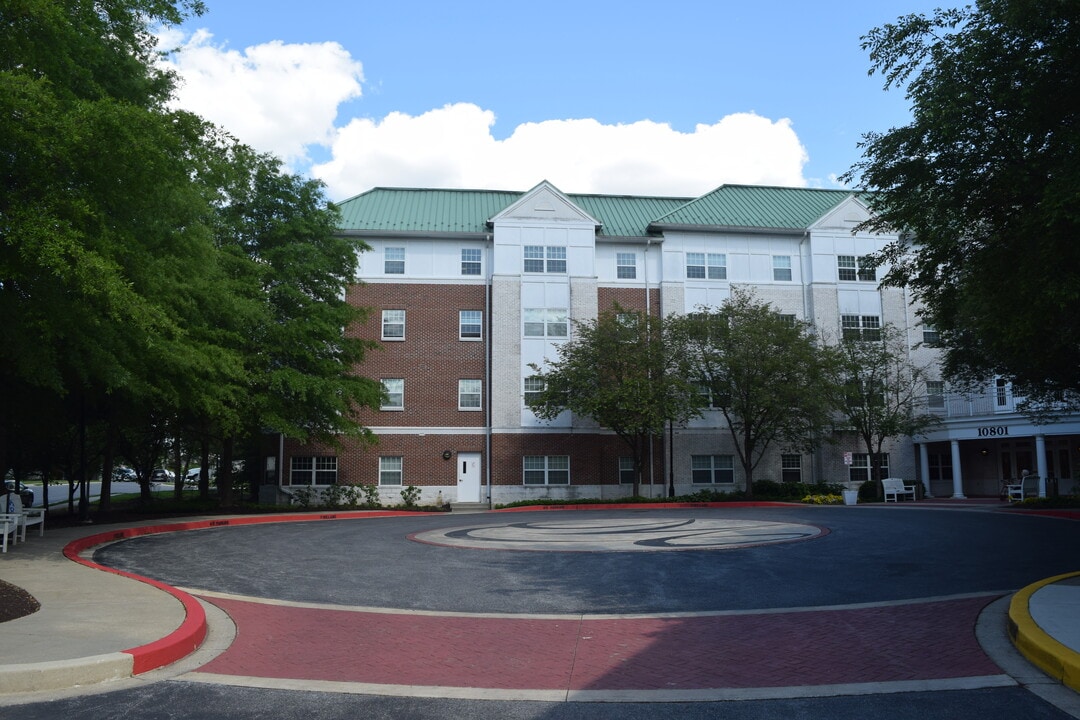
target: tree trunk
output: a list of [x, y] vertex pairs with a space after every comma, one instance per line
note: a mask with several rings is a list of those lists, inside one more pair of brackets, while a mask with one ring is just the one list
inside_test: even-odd
[[223, 440], [221, 460], [217, 475], [217, 479], [219, 506], [223, 508], [233, 507], [233, 484], [232, 471], [234, 440], [230, 437]]

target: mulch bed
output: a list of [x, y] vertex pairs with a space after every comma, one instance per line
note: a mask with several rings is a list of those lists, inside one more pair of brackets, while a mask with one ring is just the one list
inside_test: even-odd
[[0, 623], [26, 616], [40, 609], [40, 603], [31, 595], [23, 589], [4, 581], [0, 579]]

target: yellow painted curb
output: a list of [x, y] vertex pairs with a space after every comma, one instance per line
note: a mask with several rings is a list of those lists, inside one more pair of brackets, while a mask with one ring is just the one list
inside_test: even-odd
[[1053, 678], [1074, 690], [1080, 692], [1080, 654], [1059, 642], [1046, 633], [1034, 620], [1030, 613], [1030, 599], [1039, 589], [1059, 581], [1080, 576], [1080, 571], [1055, 576], [1023, 588], [1014, 595], [1010, 603], [1008, 614], [1008, 633], [1015, 647], [1030, 661]]

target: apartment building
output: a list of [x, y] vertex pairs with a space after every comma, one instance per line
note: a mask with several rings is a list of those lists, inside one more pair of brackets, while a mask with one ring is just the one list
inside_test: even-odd
[[[362, 419], [379, 440], [374, 446], [312, 447], [283, 440], [273, 463], [281, 490], [338, 483], [377, 485], [388, 502], [399, 501], [402, 487], [419, 487], [423, 502], [498, 503], [537, 498], [615, 498], [629, 495], [633, 476], [629, 452], [611, 432], [567, 413], [553, 421], [539, 421], [527, 407], [528, 394], [538, 390], [531, 365], [543, 365], [573, 333], [573, 320], [589, 320], [614, 305], [664, 316], [719, 306], [735, 287], [746, 287], [781, 312], [812, 323], [826, 339], [854, 333], [872, 335], [886, 322], [906, 332], [914, 361], [934, 362], [933, 329], [920, 324], [905, 290], [878, 286], [884, 270], [871, 268], [864, 259], [896, 238], [859, 230], [870, 210], [857, 195], [841, 190], [726, 185], [697, 198], [567, 194], [545, 181], [527, 192], [377, 188], [342, 202], [342, 233], [362, 237], [371, 249], [362, 255], [359, 281], [348, 290], [348, 301], [371, 310], [366, 323], [348, 330], [381, 344], [357, 371], [382, 381], [388, 396], [383, 408], [363, 412]], [[921, 481], [933, 495], [995, 495], [1001, 483], [1029, 466], [1043, 476], [1070, 479], [1077, 459], [1080, 424], [1063, 422], [1050, 428], [1025, 425], [1007, 386], [990, 388], [986, 408], [974, 398], [950, 394], [942, 381], [928, 383], [927, 402], [945, 421], [925, 438], [901, 438], [886, 448], [887, 474]], [[745, 482], [720, 412], [710, 411], [654, 442], [643, 495], [662, 496], [672, 482], [680, 495], [700, 489], [737, 490]], [[776, 446], [755, 471], [755, 479], [859, 483], [869, 477], [869, 458], [856, 437], [839, 437], [810, 454]]]

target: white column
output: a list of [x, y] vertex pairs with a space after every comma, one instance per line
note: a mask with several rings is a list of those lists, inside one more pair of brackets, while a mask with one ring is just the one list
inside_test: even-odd
[[1046, 453], [1045, 436], [1041, 434], [1036, 434], [1035, 439], [1036, 466], [1039, 477], [1038, 497], [1042, 498], [1046, 497], [1046, 481], [1048, 473], [1048, 468], [1046, 462]]
[[927, 443], [918, 443], [921, 476], [925, 491], [925, 497], [929, 498], [933, 497], [931, 489], [929, 474], [929, 464]]
[[950, 441], [953, 470], [953, 493], [952, 497], [955, 499], [965, 499], [962, 488], [963, 484], [962, 479], [962, 473], [959, 444], [957, 440]]

